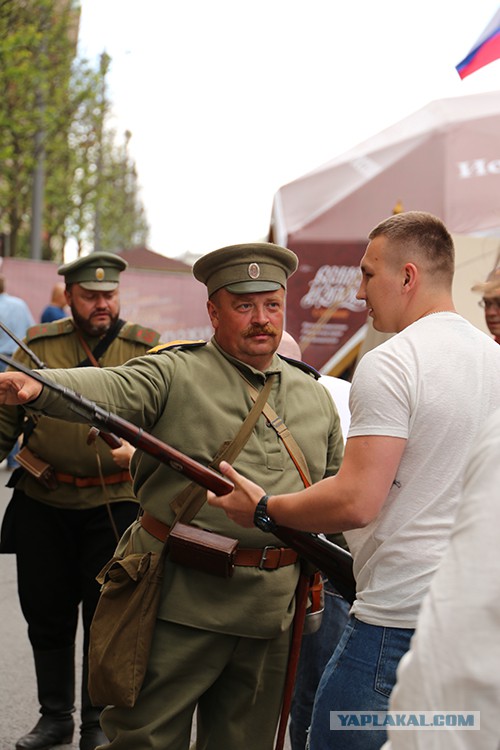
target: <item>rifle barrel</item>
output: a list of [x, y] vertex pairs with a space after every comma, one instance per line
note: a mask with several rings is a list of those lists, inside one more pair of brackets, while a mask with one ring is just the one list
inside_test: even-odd
[[31, 358], [38, 368], [45, 369], [46, 367], [45, 363], [39, 359], [37, 355], [20, 339], [0, 320], [0, 327], [18, 346], [20, 348]]

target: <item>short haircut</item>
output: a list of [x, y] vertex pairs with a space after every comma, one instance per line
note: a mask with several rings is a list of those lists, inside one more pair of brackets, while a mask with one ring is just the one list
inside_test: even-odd
[[369, 234], [370, 241], [380, 236], [384, 236], [400, 250], [400, 259], [404, 258], [404, 262], [411, 262], [414, 254], [416, 262], [424, 260], [424, 269], [433, 274], [437, 274], [451, 281], [454, 273], [455, 255], [453, 240], [444, 223], [437, 217], [429, 213], [417, 211], [409, 211], [393, 215], [378, 224]]

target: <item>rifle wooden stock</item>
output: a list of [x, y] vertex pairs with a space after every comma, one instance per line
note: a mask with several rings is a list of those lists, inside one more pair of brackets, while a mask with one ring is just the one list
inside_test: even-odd
[[[221, 475], [160, 440], [129, 422], [108, 412], [93, 416], [91, 423], [100, 429], [123, 438], [139, 449], [175, 470], [186, 475], [193, 481], [218, 495], [228, 494], [233, 488], [232, 483]], [[99, 412], [104, 412], [98, 406]]]
[[[45, 378], [37, 371], [32, 370], [4, 355], [0, 354], [0, 360], [38, 381], [43, 385], [59, 394], [70, 404], [70, 408], [86, 422], [92, 425], [104, 434], [111, 433], [126, 440], [136, 447], [177, 471], [184, 474], [193, 481], [218, 495], [229, 494], [233, 488], [232, 483], [221, 475], [151, 435], [142, 429], [114, 414], [103, 409], [93, 402], [68, 388], [59, 385]], [[347, 551], [323, 537], [316, 534], [294, 530], [287, 527], [277, 526], [274, 534], [307, 561], [326, 575], [341, 595], [351, 604], [355, 598], [355, 582], [352, 570], [352, 556]]]

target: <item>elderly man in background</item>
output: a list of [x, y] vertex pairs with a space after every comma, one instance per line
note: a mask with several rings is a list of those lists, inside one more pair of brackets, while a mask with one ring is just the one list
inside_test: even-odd
[[482, 292], [482, 298], [478, 304], [484, 309], [485, 321], [488, 329], [495, 339], [496, 343], [500, 343], [500, 264], [491, 271], [484, 283], [478, 284], [472, 287], [472, 291]]

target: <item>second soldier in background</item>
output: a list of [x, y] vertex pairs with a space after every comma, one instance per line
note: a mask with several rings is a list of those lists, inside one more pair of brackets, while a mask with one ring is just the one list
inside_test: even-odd
[[[3, 522], [1, 551], [16, 553], [20, 602], [33, 651], [41, 716], [35, 727], [17, 742], [16, 750], [38, 750], [71, 741], [74, 732], [75, 690], [75, 639], [81, 603], [84, 631], [80, 750], [91, 750], [107, 740], [99, 726], [100, 707], [92, 707], [87, 690], [87, 657], [89, 629], [99, 595], [99, 587], [95, 577], [114, 552], [117, 538], [136, 517], [137, 508], [128, 471], [122, 471], [113, 460], [108, 446], [100, 437], [89, 444], [89, 427], [65, 422], [43, 416], [26, 420], [23, 408], [0, 407], [0, 455], [6, 456], [21, 432], [30, 452], [49, 466], [42, 482], [22, 467], [12, 474], [10, 485], [15, 489]], [[66, 281], [66, 299], [73, 317], [29, 328], [26, 341], [31, 350], [48, 368], [59, 368], [118, 365], [145, 353], [159, 341], [157, 331], [120, 320], [119, 275], [128, 265], [117, 255], [96, 252], [60, 268], [58, 272]], [[14, 357], [29, 367], [34, 367], [28, 355], [19, 350]]]

